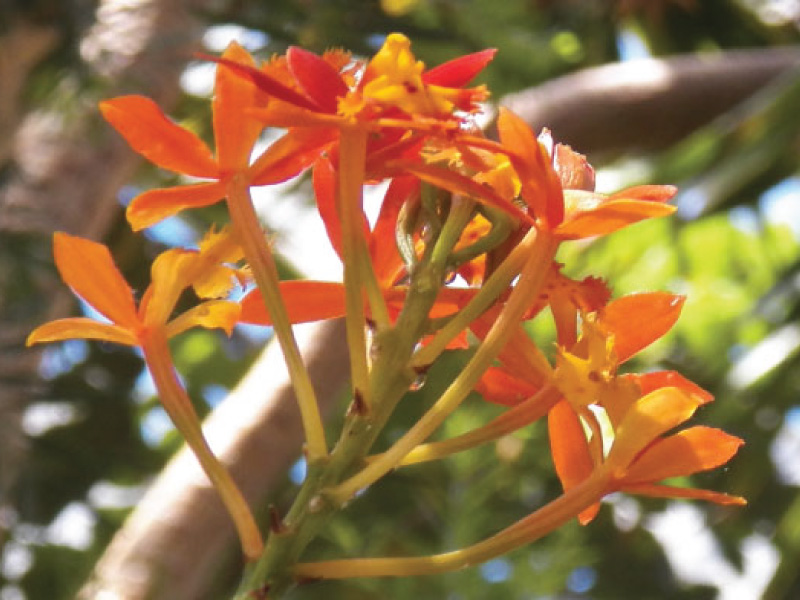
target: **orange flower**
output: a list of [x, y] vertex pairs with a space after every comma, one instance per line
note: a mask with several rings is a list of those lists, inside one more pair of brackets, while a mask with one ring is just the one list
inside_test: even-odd
[[[486, 400], [508, 406], [514, 406], [537, 393], [547, 381], [550, 372], [543, 372], [536, 362], [529, 360], [537, 350], [533, 341], [521, 328], [519, 334], [514, 336], [500, 354], [499, 358], [501, 365], [488, 369], [476, 388]], [[571, 336], [566, 337], [561, 333], [571, 327], [565, 322], [572, 318], [571, 329], [575, 329], [575, 317], [578, 311], [589, 312], [599, 311], [608, 302], [610, 291], [602, 280], [590, 276], [578, 282], [560, 273], [560, 265], [554, 263], [541, 293], [534, 301], [524, 316], [525, 320], [532, 319], [549, 305], [559, 331], [559, 340], [562, 345], [572, 347], [575, 339]], [[480, 338], [484, 337], [493, 320], [493, 311], [489, 312], [471, 325], [472, 332]]]
[[[217, 257], [225, 261], [230, 254], [231, 241], [213, 237], [203, 253], [173, 250], [164, 253], [154, 262], [152, 270], [153, 280], [137, 310], [132, 291], [115, 265], [107, 248], [101, 244], [59, 232], [54, 235], [54, 253], [56, 265], [63, 280], [80, 297], [111, 322], [107, 323], [84, 317], [65, 318], [47, 323], [34, 330], [27, 339], [29, 344], [79, 338], [100, 340], [131, 346], [143, 346], [155, 328], [160, 328], [170, 337], [193, 327], [220, 328], [230, 334], [238, 319], [240, 309], [238, 304], [223, 300], [208, 300], [169, 321], [171, 314], [180, 293], [190, 285], [207, 286], [204, 296], [219, 297], [221, 284], [211, 282], [206, 277], [209, 269], [227, 269], [212, 261]], [[230, 289], [230, 280], [223, 291]]]
[[501, 143], [508, 153], [522, 186], [522, 195], [534, 215], [560, 239], [574, 239], [604, 235], [644, 219], [664, 216], [674, 213], [675, 207], [662, 204], [676, 194], [673, 186], [642, 186], [632, 188], [607, 196], [594, 192], [594, 177], [590, 167], [582, 156], [559, 144], [554, 147], [549, 132], [545, 132], [540, 142], [521, 118], [502, 108], [497, 122]]
[[244, 555], [251, 560], [257, 558], [262, 548], [261, 535], [247, 504], [229, 473], [212, 452], [203, 435], [198, 417], [174, 370], [167, 339], [192, 327], [221, 328], [229, 334], [239, 318], [239, 304], [223, 300], [208, 300], [170, 320], [180, 294], [190, 285], [202, 296], [216, 298], [224, 296], [241, 276], [237, 269], [219, 264], [240, 259], [241, 251], [230, 235], [223, 233], [208, 235], [197, 252], [173, 249], [161, 254], [152, 265], [152, 281], [137, 309], [132, 292], [114, 263], [108, 249], [102, 244], [60, 233], [54, 235], [55, 262], [63, 280], [79, 296], [111, 322], [107, 323], [84, 317], [60, 319], [40, 326], [29, 335], [27, 345], [78, 338], [101, 340], [141, 348], [165, 410], [192, 450], [228, 509], [239, 533]]
[[[228, 182], [235, 174], [244, 174], [254, 186], [284, 181], [296, 175], [312, 163], [325, 146], [332, 142], [332, 136], [299, 134], [283, 138], [274, 144], [254, 163], [250, 166], [250, 154], [264, 126], [248, 113], [264, 96], [256, 88], [232, 73], [230, 69], [222, 67], [217, 70], [212, 108], [214, 136], [216, 141], [216, 157], [197, 135], [169, 120], [152, 100], [141, 96], [124, 96], [101, 102], [100, 109], [104, 117], [126, 140], [134, 150], [158, 166], [170, 171], [210, 181], [147, 191], [133, 199], [127, 210], [127, 217], [135, 231], [148, 227], [187, 208], [198, 208], [218, 202], [226, 196]], [[223, 55], [229, 60], [252, 62], [250, 54], [233, 42]]]
[[[224, 65], [251, 82], [267, 97], [264, 107], [251, 109], [249, 113], [265, 125], [291, 128], [286, 138], [298, 135], [305, 129], [314, 129], [327, 140], [330, 136], [351, 135], [353, 130], [368, 131], [372, 134], [366, 142], [364, 166], [344, 165], [356, 178], [376, 180], [403, 174], [412, 174], [437, 186], [437, 169], [428, 169], [416, 159], [426, 135], [437, 134], [456, 135], [466, 124], [464, 114], [477, 112], [479, 102], [488, 96], [485, 87], [464, 88], [493, 58], [495, 50], [487, 50], [460, 57], [426, 71], [423, 63], [414, 58], [408, 38], [396, 33], [388, 35], [384, 45], [365, 66], [349, 64], [349, 56], [338, 52], [327, 52], [320, 56], [297, 47], [290, 47], [285, 56], [274, 59], [260, 68], [228, 57], [208, 58]], [[497, 206], [524, 220], [529, 218], [512, 204], [485, 189], [469, 180], [461, 184], [473, 187], [470, 195], [481, 201]], [[334, 165], [339, 169], [338, 145], [328, 147]], [[353, 159], [345, 156], [343, 163]]]
[[[688, 419], [697, 407], [712, 400], [709, 394], [677, 373], [669, 371], [639, 375], [617, 375], [618, 366], [667, 332], [678, 318], [684, 299], [667, 293], [632, 294], [616, 300], [594, 315], [584, 315], [583, 334], [573, 349], [560, 349], [554, 380], [565, 398], [553, 407], [548, 415], [551, 449], [556, 470], [565, 491], [574, 488], [598, 468], [612, 469], [615, 489], [645, 493], [703, 498], [727, 504], [730, 497], [709, 492], [691, 492], [681, 489], [645, 486], [669, 476], [687, 475], [723, 464], [732, 456], [740, 441], [721, 432], [692, 428], [667, 444], [666, 449], [687, 444], [684, 454], [677, 454], [665, 463], [664, 470], [653, 469], [653, 457], [639, 464], [639, 452], [670, 428]], [[651, 403], [663, 412], [655, 418], [666, 423], [678, 418], [683, 418], [662, 430], [636, 429], [629, 422], [641, 423], [640, 412], [650, 410]], [[603, 408], [614, 434], [611, 450], [606, 456], [602, 428], [590, 406]], [[595, 503], [578, 516], [582, 523], [591, 522], [600, 506]], [[696, 450], [700, 452], [693, 463], [689, 454]], [[590, 427], [588, 435], [583, 425]]]
[[[644, 219], [671, 215], [676, 208], [665, 204], [677, 191], [673, 186], [637, 186], [607, 196], [594, 191], [594, 172], [583, 156], [560, 144], [554, 144], [548, 130], [539, 139], [522, 119], [507, 109], [501, 107], [497, 122], [500, 143], [474, 136], [464, 135], [454, 140], [464, 155], [472, 148], [507, 156], [514, 170], [497, 170], [488, 181], [482, 172], [471, 178], [431, 166], [423, 168], [412, 166], [409, 170], [427, 181], [456, 193], [464, 194], [497, 206], [503, 206], [514, 199], [508, 197], [508, 190], [520, 190], [520, 197], [527, 207], [527, 212], [507, 210], [526, 226], [536, 225], [549, 231], [560, 240], [570, 240], [605, 235]], [[487, 167], [492, 170], [497, 161]]]
[[403, 128], [445, 126], [457, 128], [461, 120], [454, 111], [476, 112], [478, 103], [489, 95], [484, 87], [463, 89], [494, 56], [495, 50], [488, 50], [461, 57], [427, 71], [423, 63], [415, 59], [407, 37], [394, 32], [387, 37], [383, 46], [366, 65], [349, 65], [349, 55], [331, 51], [321, 56], [297, 47], [290, 47], [284, 58], [274, 59], [259, 69], [231, 57], [209, 58], [228, 66], [242, 77], [247, 78], [270, 97], [269, 105], [254, 112], [268, 125], [295, 127], [335, 127], [361, 125], [376, 130], [392, 127]]
[[626, 414], [617, 428], [614, 443], [602, 467], [611, 471], [614, 489], [648, 496], [702, 499], [720, 504], [744, 505], [744, 498], [705, 490], [672, 487], [655, 483], [668, 478], [685, 476], [718, 467], [727, 462], [744, 442], [720, 430], [701, 426], [690, 427], [668, 436], [663, 435], [690, 418], [703, 401], [677, 388], [665, 387], [654, 391], [639, 399]]

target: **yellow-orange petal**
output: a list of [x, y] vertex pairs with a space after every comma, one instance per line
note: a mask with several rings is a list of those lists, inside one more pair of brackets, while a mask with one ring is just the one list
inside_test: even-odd
[[[626, 226], [646, 219], [667, 216], [675, 212], [676, 207], [655, 202], [621, 199], [598, 202], [592, 209], [580, 209], [571, 213], [555, 230], [556, 235], [564, 239], [578, 239], [609, 234]], [[577, 190], [566, 190], [564, 196], [579, 195], [594, 194]]]
[[548, 412], [548, 429], [551, 452], [556, 472], [562, 484], [563, 489], [567, 491], [580, 483], [590, 476], [594, 467], [585, 433], [579, 418], [567, 401], [561, 400]]
[[115, 98], [101, 102], [99, 108], [104, 117], [123, 137], [134, 150], [158, 166], [171, 171], [198, 177], [211, 178], [217, 177], [219, 169], [208, 147], [197, 135], [171, 121], [152, 100], [144, 96], [130, 95]]
[[663, 485], [647, 484], [620, 485], [619, 490], [624, 492], [651, 497], [689, 499], [706, 501], [726, 506], [743, 506], [747, 504], [747, 500], [743, 497], [730, 495], [703, 489], [689, 488], [681, 488]]
[[623, 475], [640, 452], [664, 433], [689, 419], [700, 404], [697, 400], [677, 388], [660, 388], [643, 397], [632, 405], [620, 422], [612, 447], [605, 462], [614, 473]]
[[676, 371], [658, 371], [639, 374], [625, 374], [621, 377], [635, 383], [639, 388], [642, 394], [647, 394], [657, 389], [664, 387], [676, 387], [688, 394], [693, 396], [702, 404], [706, 404], [714, 400], [714, 396], [712, 394]]
[[151, 267], [151, 284], [148, 288], [145, 299], [140, 303], [140, 319], [148, 325], [158, 327], [166, 324], [171, 315], [180, 296], [187, 287], [189, 287], [198, 274], [197, 271], [198, 253], [175, 248], [163, 252], [156, 258]]
[[636, 483], [655, 482], [672, 477], [685, 476], [718, 467], [731, 459], [744, 442], [739, 438], [730, 435], [721, 430], [702, 426], [696, 426], [681, 431], [673, 435], [656, 441], [639, 456], [628, 469], [625, 479], [626, 483]]
[[[290, 322], [295, 323], [307, 322], [341, 317], [345, 315], [345, 291], [342, 283], [330, 282], [293, 280], [280, 282], [280, 291], [286, 305]], [[272, 320], [266, 310], [261, 294], [257, 288], [242, 299], [242, 307], [241, 322], [263, 325], [272, 325]]]
[[679, 318], [686, 297], [666, 292], [634, 293], [615, 299], [602, 309], [598, 320], [606, 331], [613, 336], [615, 353], [618, 361], [622, 363], [667, 333]]
[[[565, 400], [561, 400], [548, 412], [548, 429], [552, 456], [557, 475], [565, 492], [573, 488], [590, 476], [594, 467], [585, 433], [579, 417]], [[579, 512], [578, 519], [580, 524], [585, 525], [592, 521], [598, 513], [600, 506], [598, 502]]]
[[202, 327], [208, 329], [221, 328], [229, 337], [239, 319], [241, 308], [238, 303], [222, 300], [212, 300], [200, 304], [183, 313], [166, 325], [166, 332], [168, 337], [173, 337], [193, 327]]
[[146, 191], [135, 198], [128, 207], [126, 213], [127, 218], [133, 230], [137, 231], [151, 226], [185, 209], [207, 206], [223, 199], [226, 194], [224, 182], [211, 182], [168, 188], [163, 188]]
[[105, 341], [130, 346], [137, 346], [139, 343], [134, 333], [127, 329], [116, 325], [99, 322], [93, 319], [82, 317], [77, 317], [58, 320], [46, 323], [35, 329], [28, 337], [26, 342], [28, 346], [39, 343], [63, 341], [73, 339], [87, 339]]
[[[242, 77], [222, 62], [217, 67], [212, 105], [213, 115], [213, 126], [219, 170], [223, 172], [243, 171], [247, 169], [252, 149], [263, 127], [260, 121], [247, 114], [250, 109], [266, 101], [266, 95], [247, 79]], [[254, 66], [254, 61], [251, 55], [236, 42], [232, 42], [223, 53], [222, 58], [244, 65]]]
[[54, 235], [54, 256], [56, 265], [63, 280], [77, 294], [104, 316], [119, 326], [132, 330], [138, 328], [138, 322], [135, 303], [131, 289], [117, 268], [107, 247], [96, 242], [62, 233], [57, 231]]

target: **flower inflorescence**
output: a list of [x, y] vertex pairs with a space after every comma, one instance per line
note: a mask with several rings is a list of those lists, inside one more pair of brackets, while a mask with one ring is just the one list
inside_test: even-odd
[[[101, 113], [138, 153], [164, 169], [202, 181], [142, 193], [129, 204], [126, 217], [137, 231], [182, 211], [225, 201], [231, 226], [210, 234], [198, 250], [169, 249], [153, 262], [151, 284], [138, 305], [105, 246], [61, 233], [54, 236], [55, 262], [66, 284], [110, 322], [75, 317], [44, 324], [30, 335], [29, 344], [83, 337], [141, 347], [164, 406], [221, 495], [239, 531], [245, 557], [256, 563], [243, 583], [242, 594], [268, 586], [275, 598], [295, 579], [409, 575], [444, 571], [487, 560], [541, 537], [572, 518], [591, 522], [604, 495], [617, 491], [654, 496], [702, 499], [721, 504], [743, 504], [741, 497], [660, 483], [723, 465], [743, 442], [717, 429], [697, 426], [679, 429], [711, 396], [676, 372], [622, 373], [625, 361], [668, 332], [680, 314], [684, 298], [661, 291], [613, 298], [607, 283], [598, 277], [572, 280], [554, 259], [561, 243], [607, 235], [638, 221], [671, 215], [672, 186], [639, 186], [606, 196], [594, 190], [594, 171], [585, 158], [544, 132], [538, 137], [519, 116], [501, 108], [497, 121], [498, 140], [489, 139], [472, 124], [489, 90], [469, 85], [494, 56], [492, 49], [464, 56], [429, 70], [415, 58], [406, 36], [393, 33], [370, 61], [355, 60], [342, 50], [317, 55], [296, 47], [260, 65], [235, 42], [219, 58], [212, 106], [215, 150], [165, 116], [151, 100], [135, 95], [102, 101]], [[301, 563], [301, 552], [329, 517], [362, 489], [401, 465], [437, 459], [499, 438], [543, 418], [547, 420], [554, 467], [565, 493], [487, 540], [438, 556]], [[232, 479], [205, 443], [197, 416], [175, 371], [167, 340], [195, 326], [231, 331], [237, 322], [273, 326], [287, 362], [302, 416], [310, 469], [299, 500], [264, 546], [256, 520]], [[343, 282], [281, 281], [251, 202], [250, 189], [285, 181], [311, 170], [316, 202], [332, 245], [345, 265]], [[329, 448], [313, 389], [292, 333], [293, 323], [345, 317], [354, 404], [336, 446]], [[384, 453], [369, 456], [373, 442], [416, 377], [452, 347], [473, 350], [466, 367], [419, 420]], [[456, 438], [432, 441], [430, 437], [473, 390], [508, 409], [491, 421]], [[558, 348], [552, 362], [526, 332], [525, 323], [545, 311], [554, 319]], [[388, 181], [377, 220], [370, 226], [363, 213], [363, 185]], [[285, 127], [286, 133], [253, 160], [250, 154], [266, 127]], [[193, 287], [200, 302], [181, 314], [174, 314], [183, 291]], [[235, 285], [248, 290], [237, 302], [226, 296]]]

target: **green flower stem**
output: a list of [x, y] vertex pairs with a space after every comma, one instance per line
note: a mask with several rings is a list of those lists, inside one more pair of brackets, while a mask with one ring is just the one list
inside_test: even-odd
[[453, 253], [450, 258], [451, 264], [458, 265], [465, 263], [486, 253], [495, 248], [505, 241], [514, 230], [516, 226], [515, 220], [503, 210], [486, 205], [482, 205], [481, 211], [486, 219], [493, 225], [487, 234], [471, 245]]
[[270, 600], [278, 599], [297, 582], [292, 570], [306, 546], [314, 539], [331, 516], [345, 504], [329, 496], [323, 491], [337, 484], [359, 467], [394, 410], [416, 377], [416, 373], [408, 366], [413, 350], [427, 329], [429, 313], [444, 282], [448, 257], [472, 213], [472, 201], [458, 200], [453, 205], [433, 251], [419, 263], [412, 274], [404, 306], [393, 327], [377, 331], [373, 343], [374, 357], [368, 383], [376, 401], [373, 410], [365, 413], [355, 409], [347, 416], [339, 440], [327, 460], [309, 461], [306, 479], [290, 510], [283, 519], [279, 529], [273, 531], [258, 562], [248, 568], [235, 600], [251, 600], [268, 590]]
[[365, 488], [397, 466], [412, 449], [425, 441], [460, 404], [472, 390], [480, 378], [497, 356], [516, 329], [520, 319], [530, 304], [530, 298], [536, 297], [545, 280], [558, 244], [557, 240], [547, 232], [532, 230], [518, 246], [526, 251], [527, 260], [519, 279], [502, 311], [481, 345], [460, 374], [434, 405], [419, 419], [409, 431], [381, 456], [358, 473], [325, 493], [340, 503], [346, 502], [361, 489]]
[[443, 573], [457, 570], [484, 562], [539, 539], [558, 528], [587, 508], [600, 500], [610, 489], [612, 481], [606, 469], [598, 469], [588, 478], [553, 501], [490, 538], [465, 548], [437, 555], [419, 557], [350, 559], [297, 564], [295, 568], [296, 576], [303, 578], [337, 579], [359, 577], [399, 577]]
[[249, 186], [244, 176], [235, 176], [228, 186], [227, 205], [233, 225], [273, 323], [274, 331], [284, 356], [298, 402], [305, 434], [308, 457], [310, 461], [325, 457], [328, 453], [323, 424], [313, 387], [298, 348], [284, 302], [279, 290], [279, 280], [275, 263], [269, 246], [264, 238], [249, 192]]
[[259, 529], [247, 503], [227, 469], [212, 452], [203, 434], [198, 417], [191, 402], [176, 375], [166, 337], [161, 329], [153, 328], [144, 339], [142, 348], [146, 362], [154, 381], [162, 405], [196, 457], [204, 471], [218, 492], [234, 523], [238, 533], [244, 555], [248, 561], [257, 560], [263, 549], [263, 542]]
[[339, 188], [337, 198], [338, 215], [341, 223], [346, 311], [346, 333], [350, 357], [353, 391], [361, 411], [371, 410], [372, 394], [369, 384], [368, 350], [365, 329], [366, 325], [365, 296], [373, 310], [372, 316], [379, 330], [388, 326], [388, 317], [383, 296], [378, 288], [371, 267], [365, 269], [364, 262], [369, 260], [369, 252], [363, 230], [362, 189], [366, 156], [367, 132], [358, 128], [342, 128], [340, 134], [340, 157], [338, 173]]
[[479, 291], [461, 311], [452, 319], [422, 348], [415, 355], [412, 361], [412, 365], [417, 368], [424, 368], [428, 366], [444, 351], [448, 344], [470, 325], [479, 316], [492, 305], [518, 275], [529, 256], [531, 243], [531, 239], [536, 236], [536, 229], [531, 229], [522, 240], [507, 257], [483, 285]]
[[[500, 415], [488, 423], [464, 434], [449, 439], [422, 444], [417, 446], [400, 462], [399, 466], [405, 466], [440, 459], [455, 453], [474, 448], [487, 442], [493, 441], [503, 436], [511, 433], [534, 422], [545, 415], [561, 396], [560, 392], [554, 387], [548, 384], [533, 395]], [[370, 462], [378, 457], [369, 457]]]

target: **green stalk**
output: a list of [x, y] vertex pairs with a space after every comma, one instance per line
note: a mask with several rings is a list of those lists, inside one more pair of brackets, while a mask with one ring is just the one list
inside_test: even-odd
[[611, 478], [606, 470], [598, 469], [587, 479], [538, 510], [487, 539], [462, 549], [431, 556], [396, 558], [374, 558], [338, 560], [299, 564], [295, 568], [296, 576], [309, 578], [337, 579], [359, 577], [405, 577], [450, 572], [484, 562], [539, 539], [558, 528], [600, 500], [608, 492], [611, 485]]
[[365, 488], [396, 467], [413, 448], [424, 442], [459, 405], [466, 398], [485, 371], [495, 359], [517, 327], [520, 319], [529, 305], [529, 299], [536, 296], [544, 282], [558, 244], [557, 240], [548, 233], [532, 229], [519, 245], [527, 251], [527, 260], [519, 281], [486, 338], [463, 370], [439, 399], [392, 447], [358, 473], [334, 488], [327, 491], [328, 495], [340, 503], [346, 502], [361, 489]]
[[327, 495], [324, 491], [340, 482], [360, 466], [397, 405], [416, 378], [416, 373], [408, 365], [414, 349], [426, 330], [429, 313], [444, 282], [448, 257], [472, 211], [472, 202], [460, 199], [454, 205], [436, 243], [436, 248], [417, 267], [412, 275], [405, 304], [394, 326], [376, 333], [374, 359], [369, 378], [369, 385], [375, 399], [373, 410], [365, 413], [353, 411], [347, 416], [338, 442], [327, 461], [309, 462], [307, 477], [292, 507], [280, 524], [270, 535], [261, 558], [247, 570], [235, 600], [247, 600], [262, 597], [268, 588], [269, 600], [277, 600], [297, 582], [292, 569], [309, 543], [317, 536], [330, 517], [343, 507], [344, 503]]
[[364, 305], [365, 273], [361, 266], [360, 254], [366, 252], [366, 243], [362, 226], [362, 189], [366, 156], [367, 133], [363, 130], [354, 128], [342, 128], [340, 135], [340, 161], [338, 175], [339, 188], [337, 198], [338, 215], [341, 224], [346, 312], [346, 333], [350, 359], [352, 384], [358, 410], [371, 411], [372, 395], [369, 384], [368, 351], [365, 329], [366, 325], [366, 314]]
[[520, 272], [524, 264], [529, 259], [531, 240], [536, 234], [536, 229], [531, 229], [520, 244], [511, 252], [465, 307], [456, 315], [422, 348], [414, 356], [412, 364], [417, 368], [424, 368], [428, 366], [444, 351], [448, 344], [470, 325], [477, 318], [494, 303], [501, 294], [506, 291], [513, 280]]
[[233, 226], [238, 236], [247, 261], [251, 269], [273, 323], [273, 328], [285, 359], [300, 410], [304, 430], [309, 461], [322, 459], [328, 455], [323, 424], [314, 390], [307, 370], [303, 362], [279, 288], [279, 280], [276, 266], [270, 249], [264, 238], [250, 195], [248, 183], [244, 176], [235, 176], [228, 186], [227, 204]]
[[444, 440], [426, 443], [417, 446], [401, 461], [400, 466], [415, 464], [440, 459], [458, 452], [474, 448], [482, 444], [498, 439], [532, 423], [547, 414], [548, 410], [555, 404], [560, 397], [560, 393], [553, 385], [548, 384], [536, 393], [484, 425], [458, 436]]
[[154, 381], [162, 405], [176, 427], [182, 435], [220, 496], [236, 527], [246, 560], [255, 560], [263, 551], [263, 543], [259, 529], [247, 503], [227, 469], [212, 452], [203, 434], [198, 417], [184, 389], [176, 375], [166, 337], [162, 329], [154, 328], [149, 331], [142, 344], [145, 360]]

